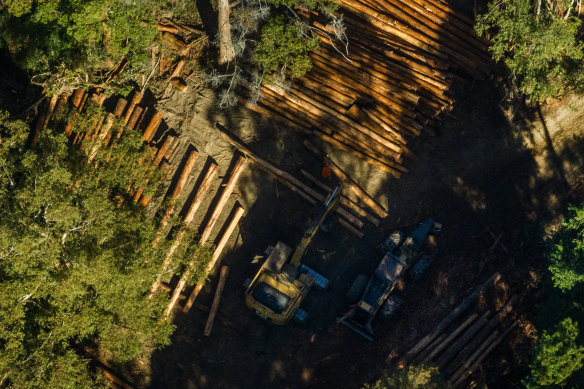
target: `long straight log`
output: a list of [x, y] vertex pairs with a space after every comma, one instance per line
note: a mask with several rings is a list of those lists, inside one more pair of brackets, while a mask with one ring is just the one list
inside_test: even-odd
[[478, 313], [474, 313], [454, 331], [430, 353], [423, 361], [430, 361], [437, 355], [447, 346], [449, 345], [452, 340], [453, 340], [464, 330], [478, 317]]
[[[277, 113], [271, 110], [256, 104], [252, 104], [244, 98], [238, 95], [238, 101], [244, 106], [248, 109], [258, 114], [275, 120], [280, 122], [284, 124], [290, 128], [297, 130], [304, 133], [310, 133], [310, 130], [304, 125], [294, 120]], [[298, 117], [295, 118], [298, 120]]]
[[317, 156], [321, 158], [324, 162], [328, 163], [331, 169], [340, 180], [354, 192], [356, 196], [374, 211], [377, 215], [383, 219], [387, 217], [388, 215], [387, 211], [382, 207], [341, 169], [329, 158], [308, 141], [304, 140], [304, 145]]
[[[388, 151], [392, 151], [394, 156], [401, 151], [400, 146], [379, 135], [373, 131], [355, 122], [347, 117], [341, 115], [338, 118], [353, 128], [357, 129], [360, 133], [369, 137], [379, 143], [388, 148]], [[314, 106], [334, 117], [336, 113], [326, 106], [305, 95], [301, 97], [302, 99]], [[268, 85], [267, 87], [275, 92], [287, 97], [288, 98], [292, 98], [291, 93], [290, 93], [279, 87], [274, 85]], [[300, 93], [294, 91], [293, 94], [299, 97]], [[308, 109], [310, 104], [305, 103], [304, 104]]]
[[162, 278], [172, 259], [173, 254], [180, 245], [187, 234], [187, 229], [194, 218], [197, 211], [205, 197], [213, 181], [217, 174], [218, 167], [214, 162], [208, 168], [197, 192], [185, 216], [184, 221], [185, 226], [181, 228], [168, 251], [162, 266], [162, 269], [152, 286], [148, 297], [151, 298], [157, 290], [160, 285]]
[[[161, 147], [157, 150], [153, 162], [151, 166], [158, 167], [163, 157], [173, 142], [174, 137], [167, 136], [164, 141]], [[133, 199], [134, 203], [137, 203], [141, 197], [145, 188], [148, 184], [150, 180], [154, 173], [154, 171], [151, 171], [146, 178], [143, 183], [133, 194]]]
[[518, 300], [518, 296], [513, 296], [498, 312], [495, 316], [493, 316], [482, 330], [460, 351], [451, 364], [452, 368], [449, 370], [452, 372], [461, 364], [463, 360], [471, 354], [488, 335], [490, 333], [503, 321], [508, 314], [512, 312], [514, 306]]
[[360, 151], [363, 150], [367, 150], [366, 146], [362, 147], [361, 150], [356, 148], [359, 143], [355, 142], [350, 147], [347, 143], [351, 144], [352, 139], [341, 134], [333, 134], [333, 138], [324, 134], [320, 137], [327, 142], [332, 144], [338, 148], [351, 153], [370, 164], [383, 170], [389, 173], [396, 178], [400, 178], [401, 172], [394, 166], [399, 166], [394, 163], [388, 164], [384, 160], [383, 162], [376, 158], [369, 156], [367, 152]]
[[[259, 167], [276, 177], [282, 178], [282, 182], [286, 181], [315, 199], [319, 201], [324, 201], [325, 197], [300, 181], [290, 174], [274, 166], [256, 155], [241, 142], [228, 133], [226, 128], [216, 122], [216, 126], [220, 131], [222, 137], [239, 150], [246, 155]], [[344, 217], [359, 228], [362, 228], [363, 222], [342, 208], [336, 207], [335, 212]]]
[[360, 239], [363, 238], [364, 234], [362, 231], [356, 228], [352, 224], [342, 217], [341, 216], [338, 220], [339, 224], [340, 224]]
[[440, 370], [444, 369], [449, 363], [458, 353], [473, 337], [476, 334], [483, 328], [486, 326], [490, 312], [488, 310], [477, 320], [451, 345], [447, 349], [436, 361], [436, 366], [438, 366]]
[[517, 325], [519, 321], [516, 321], [510, 326], [498, 337], [483, 351], [477, 354], [475, 362], [465, 371], [454, 381], [454, 386], [456, 387], [462, 383], [464, 379], [473, 373], [487, 356], [491, 353], [494, 349], [504, 338], [510, 334]]
[[432, 343], [419, 353], [416, 357], [412, 362], [413, 365], [418, 365], [423, 361], [427, 359], [428, 355], [436, 346], [444, 341], [446, 337], [446, 334], [441, 334], [443, 335], [438, 336]]
[[93, 146], [88, 156], [88, 164], [90, 164], [97, 155], [98, 150], [104, 145], [113, 125], [115, 120], [115, 116], [109, 112], [102, 127], [94, 133], [97, 135], [95, 141], [93, 142]]
[[180, 173], [178, 180], [170, 197], [170, 201], [166, 210], [161, 220], [154, 243], [157, 243], [161, 238], [161, 236], [171, 217], [174, 212], [176, 204], [190, 175], [195, 163], [198, 158], [199, 154], [196, 150], [191, 150], [183, 168]]
[[496, 272], [486, 281], [471, 293], [433, 329], [430, 333], [425, 336], [403, 356], [399, 360], [397, 364], [398, 368], [402, 368], [409, 364], [410, 361], [422, 350], [429, 344], [451, 323], [461, 314], [468, 309], [475, 299], [489, 286], [498, 282], [501, 278], [501, 273]]
[[478, 357], [481, 353], [485, 351], [488, 347], [500, 334], [499, 330], [494, 330], [480, 345], [478, 349], [474, 350], [475, 351], [467, 360], [463, 362], [463, 364], [459, 366], [455, 373], [450, 378], [448, 381], [453, 382], [457, 380], [470, 366]]
[[205, 336], [209, 336], [212, 330], [216, 313], [219, 305], [229, 270], [229, 266], [222, 266], [217, 287], [208, 318], [205, 326], [204, 333]]
[[[218, 242], [212, 258], [205, 270], [205, 274], [209, 274], [213, 269], [218, 260], [219, 259], [239, 221], [244, 213], [244, 209], [240, 206], [236, 204], [233, 218], [228, 223], [224, 233], [221, 237]], [[192, 306], [201, 290], [205, 282], [202, 281], [197, 283], [188, 298], [183, 308], [183, 312], [188, 312]]]
[[200, 243], [201, 245], [206, 243], [221, 213], [233, 191], [246, 165], [246, 161], [243, 156], [239, 156], [221, 194], [205, 228], [201, 234]]
[[[351, 210], [360, 217], [364, 217], [377, 227], [379, 226], [380, 220], [375, 217], [364, 210], [355, 203], [343, 195], [340, 199], [341, 204]], [[304, 169], [300, 169], [301, 174], [312, 182], [316, 185], [328, 192], [332, 192], [333, 188], [323, 183], [314, 176], [305, 170]]]

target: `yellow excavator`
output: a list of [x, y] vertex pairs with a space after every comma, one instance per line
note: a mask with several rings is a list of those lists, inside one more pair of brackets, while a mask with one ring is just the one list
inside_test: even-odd
[[305, 322], [308, 317], [308, 313], [299, 307], [313, 285], [326, 289], [328, 285], [328, 279], [300, 262], [323, 221], [336, 205], [340, 196], [340, 188], [336, 187], [332, 193], [328, 196], [318, 216], [305, 232], [300, 242], [292, 254], [291, 247], [280, 241], [273, 248], [255, 276], [250, 282], [245, 293], [245, 301], [247, 306], [256, 312], [259, 317], [278, 325], [283, 325], [287, 323], [293, 318], [300, 322]]

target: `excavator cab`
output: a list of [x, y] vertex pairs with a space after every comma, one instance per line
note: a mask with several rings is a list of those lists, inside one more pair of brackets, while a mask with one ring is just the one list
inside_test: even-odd
[[328, 280], [324, 277], [305, 265], [300, 263], [313, 238], [326, 217], [335, 207], [340, 197], [340, 190], [338, 186], [327, 198], [321, 210], [304, 234], [295, 250], [280, 240], [271, 251], [255, 276], [251, 281], [245, 292], [245, 299], [246, 305], [262, 318], [278, 325], [285, 325], [293, 318], [301, 322], [306, 321], [308, 314], [298, 307], [312, 286], [316, 285], [325, 290], [328, 285]]

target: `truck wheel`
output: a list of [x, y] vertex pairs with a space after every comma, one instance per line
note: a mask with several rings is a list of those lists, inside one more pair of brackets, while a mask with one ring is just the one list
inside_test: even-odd
[[423, 275], [426, 271], [431, 265], [434, 259], [429, 255], [425, 255], [421, 255], [415, 264], [411, 268], [409, 272], [410, 277], [412, 280], [417, 281], [421, 279]]
[[357, 302], [360, 298], [364, 291], [367, 285], [368, 281], [368, 277], [363, 274], [359, 274], [354, 281], [352, 285], [348, 291], [346, 295], [348, 299], [352, 302]]
[[399, 296], [395, 295], [390, 295], [382, 306], [379, 312], [379, 317], [383, 320], [389, 320], [399, 309], [403, 301]]

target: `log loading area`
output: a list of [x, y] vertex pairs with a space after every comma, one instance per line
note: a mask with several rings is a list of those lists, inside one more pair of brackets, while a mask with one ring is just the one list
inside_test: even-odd
[[[161, 320], [173, 320], [177, 326], [171, 345], [154, 353], [152, 359], [116, 369], [127, 386], [218, 388], [282, 387], [299, 388], [358, 388], [377, 379], [383, 369], [430, 362], [440, 367], [444, 378], [457, 388], [485, 383], [490, 370], [502, 377], [511, 371], [517, 349], [533, 340], [518, 308], [527, 300], [514, 254], [523, 243], [515, 227], [542, 210], [532, 200], [543, 194], [553, 195], [557, 187], [537, 177], [537, 160], [513, 133], [513, 125], [501, 110], [499, 90], [487, 76], [492, 69], [486, 42], [475, 35], [470, 18], [439, 0], [338, 0], [346, 27], [346, 46], [332, 40], [333, 29], [318, 13], [296, 10], [317, 32], [321, 48], [311, 54], [313, 69], [290, 85], [264, 84], [261, 99], [254, 105], [245, 93], [238, 94], [239, 106], [229, 111], [218, 111], [214, 92], [193, 81], [198, 77], [186, 59], [190, 46], [184, 45], [184, 35], [201, 33], [167, 20], [158, 27], [164, 41], [171, 47], [175, 64], [168, 54], [159, 67], [164, 80], [141, 92], [135, 91], [126, 98], [106, 96], [100, 89], [58, 95], [41, 107], [35, 129], [37, 135], [51, 121], [59, 123], [73, 144], [85, 149], [90, 160], [106, 149], [122, 131], [140, 131], [153, 152], [150, 162], [164, 173], [163, 185], [153, 198], [142, 194], [144, 188], [129, 188], [133, 200], [161, 219], [156, 243], [170, 239], [169, 254], [150, 293], [166, 290], [172, 298]], [[400, 312], [391, 322], [377, 322], [375, 341], [369, 342], [334, 321], [347, 308], [346, 292], [357, 273], [370, 274], [380, 260], [379, 246], [393, 229], [412, 229], [428, 216], [442, 223], [445, 231], [424, 248], [435, 256], [434, 264], [421, 281], [400, 280], [397, 289], [404, 301]], [[311, 291], [302, 306], [311, 316], [307, 325], [270, 326], [245, 307], [242, 284], [259, 269], [265, 249], [280, 240], [292, 246], [300, 240], [307, 221], [337, 183], [344, 193], [334, 213], [328, 217], [303, 261], [331, 280], [327, 291]], [[213, 259], [206, 265], [207, 283], [188, 284], [194, 263], [175, 275], [171, 255], [194, 232], [201, 243], [214, 243]], [[94, 118], [87, 132], [76, 132], [74, 126], [85, 116], [88, 99], [106, 110]], [[169, 232], [174, 217], [182, 222], [180, 231]], [[519, 165], [528, 173], [517, 175], [509, 173]], [[65, 120], [64, 107], [73, 111]]]

